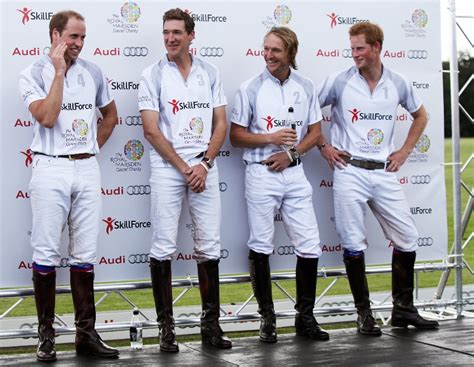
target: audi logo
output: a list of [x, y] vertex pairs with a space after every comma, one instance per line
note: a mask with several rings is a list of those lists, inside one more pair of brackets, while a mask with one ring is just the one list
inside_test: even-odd
[[345, 58], [352, 58], [352, 50], [350, 49], [343, 49], [342, 52], [342, 57]]
[[126, 190], [127, 194], [132, 195], [148, 195], [151, 193], [151, 189], [150, 185], [129, 185]]
[[423, 247], [428, 247], [433, 245], [433, 238], [431, 237], [419, 237], [417, 241], [418, 246]]
[[128, 126], [135, 126], [142, 125], [142, 123], [141, 116], [126, 116], [125, 120], [125, 124]]
[[431, 176], [429, 175], [415, 175], [411, 176], [410, 182], [413, 184], [429, 184], [431, 180]]
[[426, 50], [420, 50], [410, 49], [412, 50], [408, 50], [407, 55], [408, 58], [411, 59], [427, 59], [428, 57], [428, 51]]
[[148, 55], [149, 51], [147, 47], [125, 47], [123, 50], [123, 55], [127, 57], [144, 57]]
[[294, 253], [294, 246], [279, 246], [277, 250], [277, 253], [280, 255], [293, 255]]
[[200, 50], [200, 55], [204, 57], [222, 57], [224, 54], [224, 49], [220, 47], [202, 47]]
[[229, 251], [226, 249], [222, 249], [220, 252], [220, 258], [223, 259], [229, 258], [228, 257], [229, 255]]
[[220, 192], [225, 192], [227, 190], [228, 186], [225, 182], [220, 182], [219, 184], [219, 188]]
[[43, 55], [48, 55], [50, 51], [50, 46], [47, 46], [43, 48]]
[[138, 264], [145, 263], [149, 263], [149, 253], [143, 253], [141, 254], [130, 254], [128, 258], [128, 262], [131, 264]]

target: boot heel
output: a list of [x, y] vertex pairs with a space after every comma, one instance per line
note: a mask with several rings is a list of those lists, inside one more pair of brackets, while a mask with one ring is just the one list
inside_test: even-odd
[[393, 327], [397, 327], [406, 328], [408, 327], [408, 323], [406, 321], [396, 320], [392, 320], [391, 322], [391, 326]]

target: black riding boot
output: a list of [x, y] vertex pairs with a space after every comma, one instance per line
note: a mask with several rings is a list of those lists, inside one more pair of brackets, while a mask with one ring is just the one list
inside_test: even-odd
[[56, 361], [55, 340], [55, 331], [53, 327], [54, 320], [55, 300], [56, 273], [55, 271], [45, 274], [33, 270], [33, 279], [34, 293], [38, 319], [38, 335], [37, 360], [44, 362]]
[[176, 340], [174, 319], [173, 314], [172, 281], [171, 262], [170, 260], [160, 261], [150, 257], [150, 268], [153, 292], [155, 302], [155, 306], [157, 314], [157, 319], [159, 326], [160, 350], [166, 352], [178, 352], [179, 348]]
[[271, 276], [269, 262], [269, 255], [258, 253], [250, 249], [249, 254], [249, 268], [253, 290], [255, 296], [257, 300], [259, 307], [258, 311], [261, 316], [260, 333], [260, 339], [262, 342], [273, 343], [277, 342], [276, 319], [272, 295], [272, 289]]
[[198, 271], [199, 285], [202, 302], [201, 329], [202, 342], [221, 349], [228, 349], [232, 347], [231, 341], [226, 337], [219, 324], [220, 304], [219, 271], [219, 260], [209, 260], [198, 264]]
[[359, 256], [351, 256], [344, 254], [344, 261], [349, 282], [355, 305], [358, 314], [357, 327], [358, 332], [365, 335], [377, 336], [381, 336], [381, 331], [372, 314], [370, 304], [368, 284], [365, 272], [365, 258], [362, 252]]
[[318, 258], [304, 258], [297, 256], [296, 275], [296, 292], [297, 298], [295, 306], [296, 312], [295, 321], [296, 335], [303, 336], [318, 340], [329, 340], [329, 334], [322, 329], [316, 320], [313, 313], [315, 299], [317, 280], [317, 276]]
[[391, 325], [395, 327], [406, 327], [412, 325], [419, 329], [434, 329], [439, 326], [438, 322], [433, 320], [427, 320], [421, 317], [413, 304], [414, 276], [414, 267], [416, 256], [416, 252], [402, 252], [394, 249], [392, 259], [392, 285], [393, 307], [392, 312]]
[[119, 351], [105, 344], [95, 329], [96, 313], [94, 297], [94, 271], [76, 271], [70, 270], [70, 281], [75, 314], [76, 335], [75, 342], [76, 353], [80, 355], [107, 358], [115, 358], [119, 356]]

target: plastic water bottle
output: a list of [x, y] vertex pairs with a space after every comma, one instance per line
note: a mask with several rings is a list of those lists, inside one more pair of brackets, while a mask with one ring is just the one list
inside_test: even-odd
[[[294, 108], [290, 106], [288, 109], [287, 116], [286, 127], [290, 127], [294, 130], [296, 131], [296, 124], [294, 116]], [[294, 147], [294, 144], [289, 144], [291, 145], [282, 145], [281, 148], [286, 151]]]
[[143, 349], [142, 321], [140, 315], [138, 308], [133, 310], [133, 315], [131, 320], [130, 333], [130, 338], [131, 348], [136, 350]]

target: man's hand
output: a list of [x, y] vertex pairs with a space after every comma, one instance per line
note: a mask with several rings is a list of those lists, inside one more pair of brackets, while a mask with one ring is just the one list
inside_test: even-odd
[[207, 172], [205, 168], [200, 164], [198, 164], [188, 168], [184, 173], [187, 181], [188, 186], [190, 187], [192, 191], [196, 193], [202, 193], [205, 189], [205, 184], [207, 176]]
[[403, 150], [399, 150], [394, 152], [388, 157], [388, 159], [389, 163], [386, 169], [386, 171], [391, 172], [398, 172], [403, 164], [405, 163], [410, 153]]
[[345, 156], [350, 158], [350, 154], [347, 152], [339, 150], [335, 148], [332, 145], [328, 144], [320, 150], [321, 154], [326, 160], [333, 171], [336, 167], [341, 169], [342, 168], [346, 166], [347, 166], [347, 164], [343, 157]]
[[65, 75], [66, 70], [67, 66], [64, 56], [65, 52], [66, 52], [67, 46], [65, 42], [60, 42], [56, 47], [52, 48], [49, 54], [50, 57], [55, 70], [57, 75]]
[[273, 171], [280, 172], [287, 168], [291, 163], [291, 161], [287, 153], [285, 151], [283, 152], [279, 152], [272, 155], [265, 160], [260, 163], [267, 165], [269, 169]]
[[283, 128], [271, 134], [272, 143], [276, 145], [286, 145], [290, 146], [296, 144], [297, 140], [297, 135], [296, 131], [290, 128]]

